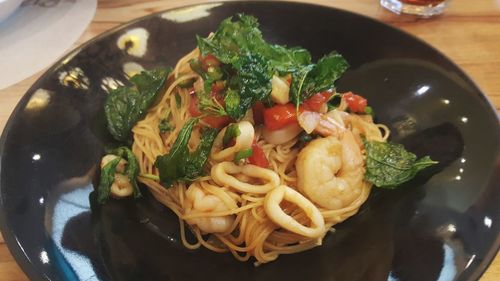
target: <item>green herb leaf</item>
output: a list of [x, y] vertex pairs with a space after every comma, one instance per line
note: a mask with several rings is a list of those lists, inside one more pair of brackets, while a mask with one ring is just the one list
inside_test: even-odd
[[230, 88], [226, 91], [226, 95], [224, 99], [225, 105], [225, 109], [229, 116], [239, 116], [239, 111], [241, 110], [239, 106], [240, 104], [240, 96], [237, 91]]
[[204, 79], [204, 90], [195, 93], [198, 99], [198, 104], [201, 111], [208, 114], [217, 116], [221, 116], [228, 115], [225, 108], [214, 99], [211, 95], [211, 88], [214, 81], [210, 79]]
[[116, 168], [121, 159], [118, 157], [107, 163], [101, 170], [100, 179], [98, 189], [98, 203], [102, 204], [106, 203], [110, 196], [111, 190], [111, 186], [113, 183], [115, 178]]
[[[226, 93], [226, 113], [231, 117], [236, 120], [242, 117], [245, 113], [257, 100], [269, 105], [271, 88], [270, 81], [273, 74], [283, 75], [292, 74], [291, 99], [297, 106], [305, 99], [320, 91], [334, 88], [334, 83], [347, 68], [348, 64], [342, 56], [336, 53], [330, 53], [319, 60], [317, 64], [312, 64], [310, 52], [302, 48], [289, 48], [285, 46], [269, 44], [264, 40], [256, 18], [242, 14], [238, 14], [223, 21], [217, 30], [211, 38], [205, 38], [197, 37], [197, 43], [202, 55], [213, 54], [224, 64], [222, 68], [229, 82], [229, 89]], [[200, 68], [196, 62], [192, 62], [192, 67], [195, 71]], [[209, 77], [209, 81], [215, 79]]]
[[120, 147], [109, 152], [117, 157], [105, 165], [101, 170], [101, 174], [100, 181], [98, 189], [98, 202], [102, 204], [106, 203], [109, 198], [111, 189], [111, 185], [113, 184], [116, 172], [116, 167], [121, 159], [125, 159], [127, 162], [124, 173], [128, 177], [129, 181], [133, 188], [134, 198], [138, 198], [142, 196], [136, 180], [140, 170], [138, 161], [133, 153], [129, 148], [125, 147]]
[[303, 88], [303, 99], [306, 99], [314, 94], [325, 90], [334, 88], [334, 82], [348, 69], [349, 65], [345, 59], [339, 54], [335, 52], [333, 52], [323, 57], [322, 57], [312, 69], [308, 75]]
[[195, 152], [190, 153], [188, 147], [188, 143], [195, 125], [199, 120], [195, 118], [188, 121], [180, 131], [178, 136], [168, 154], [157, 157], [155, 164], [159, 171], [160, 179], [161, 183], [167, 187], [171, 186], [174, 181], [193, 181], [203, 173], [203, 169], [208, 157], [214, 140], [217, 134], [217, 129], [207, 129], [202, 132], [201, 141]]
[[406, 151], [402, 145], [393, 143], [388, 143], [373, 141], [364, 141], [367, 159], [366, 162], [366, 170], [365, 179], [378, 187], [387, 188], [392, 189], [411, 179], [420, 171], [425, 168], [438, 163], [427, 156], [417, 160], [416, 154]]
[[231, 104], [227, 111], [228, 115], [234, 119], [238, 119], [244, 116], [247, 111], [255, 102], [268, 99], [271, 89], [271, 82], [272, 74], [265, 59], [261, 56], [257, 54], [245, 53], [247, 54], [241, 54], [232, 64], [238, 77], [238, 89], [234, 89], [232, 94], [239, 93], [239, 103], [238, 107], [233, 108]]
[[186, 165], [184, 179], [189, 181], [193, 181], [197, 178], [202, 175], [204, 171], [204, 167], [208, 159], [213, 143], [217, 135], [218, 130], [213, 128], [206, 128], [202, 133], [200, 143], [195, 152], [191, 154]]
[[249, 149], [246, 149], [239, 151], [236, 153], [234, 158], [234, 162], [239, 162], [240, 160], [248, 158], [252, 156], [253, 154], [253, 149], [251, 148], [247, 148]]
[[290, 92], [291, 90], [291, 100], [297, 107], [297, 111], [299, 105], [303, 100], [302, 95], [304, 84], [308, 75], [310, 72], [314, 67], [314, 65], [307, 65], [303, 67], [292, 73], [292, 82]]
[[135, 125], [145, 114], [155, 101], [158, 95], [162, 90], [165, 84], [168, 73], [171, 71], [171, 68], [160, 68], [150, 71], [144, 71], [132, 77], [130, 81], [134, 86], [123, 86], [111, 91], [106, 100], [104, 107], [107, 125], [109, 131], [114, 138], [119, 141], [127, 141], [131, 135], [131, 130]]
[[237, 137], [241, 134], [238, 124], [230, 124], [227, 128], [224, 134], [223, 139], [223, 145], [226, 146], [228, 145], [231, 140]]
[[160, 131], [160, 133], [165, 133], [172, 130], [173, 128], [170, 124], [168, 120], [168, 119], [164, 118], [166, 119], [162, 119], [159, 124], [158, 127]]

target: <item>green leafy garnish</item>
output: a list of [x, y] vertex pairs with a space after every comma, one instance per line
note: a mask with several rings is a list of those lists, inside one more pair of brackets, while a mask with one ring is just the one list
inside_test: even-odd
[[223, 146], [227, 146], [231, 140], [237, 137], [241, 134], [238, 124], [230, 124], [227, 128], [224, 134], [223, 139]]
[[99, 185], [98, 190], [98, 201], [101, 205], [102, 204], [106, 203], [109, 198], [111, 190], [111, 186], [113, 183], [115, 178], [116, 168], [121, 159], [118, 157], [111, 161], [106, 164], [101, 170]]
[[137, 183], [136, 179], [139, 173], [139, 164], [135, 156], [129, 148], [125, 147], [120, 147], [109, 152], [109, 154], [117, 155], [117, 158], [113, 159], [102, 168], [101, 171], [100, 181], [98, 189], [98, 202], [102, 204], [106, 203], [109, 198], [111, 190], [111, 186], [114, 182], [116, 171], [116, 167], [122, 158], [128, 162], [123, 173], [128, 177], [129, 181], [133, 188], [133, 194], [135, 199], [141, 197], [141, 193]]
[[155, 165], [158, 168], [161, 182], [164, 186], [169, 187], [176, 181], [192, 181], [202, 175], [204, 171], [203, 169], [208, 157], [214, 140], [217, 134], [217, 129], [207, 128], [202, 132], [199, 146], [197, 148], [193, 153], [190, 153], [188, 147], [188, 143], [195, 125], [198, 121], [198, 119], [190, 119], [183, 127], [180, 131], [177, 138], [169, 152], [169, 153], [157, 157]]
[[368, 106], [366, 106], [365, 109], [365, 113], [369, 115], [372, 115], [373, 117], [374, 113], [372, 107]]
[[[224, 72], [230, 82], [225, 98], [225, 113], [236, 120], [240, 119], [257, 100], [270, 105], [271, 79], [273, 75], [292, 75], [291, 100], [298, 106], [303, 100], [320, 91], [333, 88], [335, 82], [348, 67], [346, 60], [340, 54], [332, 53], [321, 58], [316, 64], [312, 63], [310, 54], [306, 49], [295, 47], [290, 49], [285, 46], [270, 44], [264, 40], [256, 18], [242, 14], [223, 20], [212, 37], [206, 38], [197, 37], [197, 43], [202, 55], [212, 54], [230, 69]], [[191, 68], [208, 78], [209, 84], [218, 79], [203, 73], [199, 61], [191, 61]], [[223, 113], [221, 110], [216, 113]]]
[[235, 154], [234, 161], [235, 162], [237, 163], [238, 162], [241, 160], [251, 157], [253, 154], [253, 149], [251, 148], [247, 148], [249, 149], [246, 149], [239, 151]]
[[417, 156], [410, 152], [406, 151], [404, 147], [400, 144], [371, 141], [365, 141], [364, 143], [366, 151], [366, 170], [365, 179], [378, 187], [392, 189], [401, 184], [410, 180], [420, 171], [437, 163], [428, 156], [422, 158], [417, 160]]
[[127, 141], [131, 135], [131, 130], [136, 123], [140, 120], [155, 101], [158, 95], [162, 90], [165, 84], [167, 76], [172, 68], [159, 68], [151, 71], [144, 71], [132, 77], [130, 81], [134, 86], [122, 86], [110, 92], [106, 100], [104, 107], [108, 130], [115, 139], [119, 141]]
[[162, 119], [159, 124], [158, 127], [160, 131], [160, 133], [165, 133], [172, 130], [173, 128], [173, 126], [169, 123], [168, 119], [164, 118], [166, 119]]
[[221, 116], [227, 115], [226, 109], [214, 98], [216, 97], [211, 96], [211, 89], [213, 80], [207, 78], [204, 81], [204, 89], [195, 93], [198, 99], [198, 104], [201, 111], [208, 114], [212, 115]]
[[308, 74], [305, 83], [303, 95], [304, 94], [304, 98], [307, 98], [314, 94], [325, 90], [334, 88], [334, 82], [348, 69], [349, 65], [345, 59], [339, 54], [335, 52], [333, 52], [321, 58]]
[[234, 119], [238, 119], [244, 116], [248, 109], [256, 102], [268, 99], [271, 89], [271, 82], [272, 74], [269, 70], [266, 60], [261, 55], [248, 53], [240, 55], [233, 63], [233, 66], [236, 71], [237, 79], [237, 89], [231, 89], [233, 94], [239, 94], [239, 103], [234, 108], [230, 102], [230, 106], [226, 105], [227, 114]]

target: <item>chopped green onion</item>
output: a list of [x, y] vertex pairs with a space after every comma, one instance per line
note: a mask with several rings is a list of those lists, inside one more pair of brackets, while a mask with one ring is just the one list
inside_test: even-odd
[[299, 141], [303, 143], [307, 143], [311, 141], [313, 139], [312, 135], [308, 134], [304, 132], [302, 132], [299, 136]]
[[252, 148], [248, 148], [240, 151], [235, 154], [234, 162], [239, 162], [240, 160], [248, 158], [252, 156], [253, 155], [253, 151]]
[[374, 114], [372, 107], [368, 106], [366, 106], [365, 109], [365, 113], [373, 116]]
[[232, 124], [228, 126], [224, 134], [223, 139], [223, 146], [227, 146], [231, 140], [237, 137], [241, 134], [238, 124]]
[[193, 78], [189, 79], [187, 79], [182, 81], [179, 83], [178, 84], [179, 87], [184, 88], [188, 88], [192, 87], [195, 81], [195, 79]]
[[223, 76], [223, 74], [220, 68], [218, 67], [213, 66], [209, 66], [207, 70], [207, 74], [210, 79], [214, 80], [218, 80], [222, 78]]
[[198, 74], [201, 75], [203, 74], [203, 71], [201, 66], [201, 62], [196, 58], [195, 58], [191, 60], [189, 64], [190, 64], [191, 69]]
[[162, 119], [158, 125], [158, 127], [161, 133], [164, 133], [172, 130], [173, 129], [172, 127], [166, 118], [164, 119]]

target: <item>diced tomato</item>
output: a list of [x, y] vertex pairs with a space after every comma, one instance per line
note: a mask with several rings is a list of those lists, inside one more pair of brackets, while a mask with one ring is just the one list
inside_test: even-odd
[[198, 99], [195, 94], [191, 95], [190, 96], [190, 101], [189, 108], [189, 112], [192, 117], [196, 117], [201, 115], [201, 111], [199, 109]]
[[316, 112], [320, 111], [321, 107], [330, 99], [332, 95], [332, 91], [326, 91], [315, 94], [308, 99], [304, 101], [303, 105], [308, 109], [312, 111], [316, 111]]
[[207, 71], [208, 67], [212, 66], [216, 66], [217, 67], [221, 65], [221, 63], [215, 56], [211, 54], [207, 54], [206, 56], [201, 56], [200, 54], [199, 60], [201, 63], [202, 69], [205, 71]]
[[289, 104], [282, 105], [278, 104], [270, 108], [264, 109], [264, 123], [267, 129], [272, 130], [276, 130], [297, 122], [297, 117], [295, 105], [288, 103]]
[[252, 108], [253, 118], [256, 125], [259, 125], [264, 123], [264, 118], [263, 116], [265, 108], [263, 103], [259, 101], [257, 101], [253, 106]]
[[231, 122], [231, 118], [228, 116], [207, 116], [201, 119], [203, 123], [205, 123], [209, 126], [213, 128], [222, 128], [226, 126]]
[[225, 85], [224, 81], [218, 80], [213, 83], [211, 89], [212, 93], [218, 93], [225, 89]]
[[250, 164], [252, 164], [261, 167], [266, 168], [269, 166], [269, 162], [262, 148], [257, 144], [255, 140], [254, 141], [252, 145], [252, 151], [253, 151], [252, 155], [248, 159]]
[[[222, 128], [224, 127], [231, 122], [231, 120], [229, 116], [207, 116], [203, 118], [202, 117], [202, 122], [213, 128]], [[200, 110], [199, 111], [199, 106], [197, 97], [195, 95], [191, 95], [190, 98], [189, 112], [192, 117], [197, 117], [201, 115], [202, 114]]]
[[355, 94], [351, 92], [347, 92], [342, 95], [342, 100], [343, 98], [346, 102], [350, 111], [354, 113], [364, 113], [367, 105], [367, 100], [361, 96]]

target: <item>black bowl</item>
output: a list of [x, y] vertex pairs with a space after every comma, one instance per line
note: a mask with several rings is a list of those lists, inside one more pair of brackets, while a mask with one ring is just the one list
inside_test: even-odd
[[[500, 202], [499, 126], [495, 111], [478, 88], [456, 65], [430, 46], [409, 35], [371, 19], [344, 11], [306, 4], [275, 2], [236, 2], [193, 6], [148, 16], [119, 27], [85, 44], [57, 63], [32, 86], [17, 106], [4, 131], [0, 145], [1, 159], [1, 225], [4, 237], [17, 261], [31, 279], [50, 280], [391, 280], [475, 280], [482, 274], [499, 248]], [[392, 140], [403, 143], [419, 156], [427, 154], [441, 162], [398, 190], [375, 190], [358, 214], [338, 226], [335, 233], [327, 235], [322, 246], [300, 254], [284, 255], [274, 262], [256, 267], [251, 262], [240, 263], [229, 254], [217, 254], [203, 249], [194, 251], [186, 250], [179, 241], [178, 223], [175, 215], [155, 201], [146, 190], [143, 199], [114, 201], [102, 207], [96, 204], [92, 181], [105, 146], [112, 142], [105, 129], [102, 106], [108, 88], [114, 83], [126, 83], [123, 63], [134, 62], [147, 69], [161, 65], [171, 65], [195, 46], [195, 34], [206, 35], [215, 29], [220, 21], [238, 12], [255, 15], [259, 20], [266, 39], [274, 43], [304, 46], [317, 58], [333, 50], [339, 50], [351, 64], [351, 68], [337, 84], [340, 91], [352, 90], [368, 98], [380, 122], [388, 124], [392, 131]], [[117, 38], [128, 30], [142, 28], [149, 34], [145, 54], [140, 57], [130, 55], [117, 47]]]

